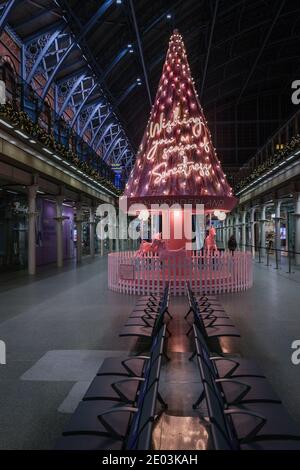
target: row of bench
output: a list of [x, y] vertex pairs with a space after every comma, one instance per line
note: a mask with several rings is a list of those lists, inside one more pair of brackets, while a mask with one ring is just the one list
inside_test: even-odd
[[215, 340], [212, 347], [210, 341], [227, 337], [240, 337], [239, 333], [224, 310], [215, 298], [203, 296], [196, 299], [187, 283], [187, 292], [189, 300], [190, 308], [186, 318], [193, 313], [194, 321], [187, 334], [193, 333], [195, 351], [190, 359], [196, 358], [203, 386], [203, 390], [193, 407], [197, 409], [202, 401], [206, 401], [214, 450], [248, 450], [255, 449], [259, 450], [278, 449], [300, 449], [300, 435], [299, 428], [292, 420], [281, 403], [278, 397], [257, 365], [251, 360], [240, 357], [220, 354], [214, 355]]
[[[139, 298], [135, 307], [132, 311], [118, 336], [124, 337], [149, 338], [153, 337], [161, 327], [164, 320], [164, 316], [167, 315], [171, 319], [172, 317], [168, 309], [170, 294], [169, 283], [167, 283], [162, 295], [163, 296], [155, 296], [151, 294], [148, 296], [143, 296]], [[168, 328], [167, 331], [170, 336]]]
[[142, 316], [132, 317], [137, 319], [137, 324], [125, 324], [122, 336], [134, 336], [134, 330], [138, 337], [142, 336], [151, 339], [150, 355], [146, 356], [113, 357], [105, 359], [83, 398], [70, 420], [62, 435], [58, 440], [55, 449], [60, 450], [131, 450], [150, 449], [153, 424], [156, 418], [161, 414], [157, 412], [157, 401], [161, 406], [161, 410], [168, 408], [158, 390], [162, 360], [165, 355], [165, 340], [168, 335], [164, 317], [168, 312], [169, 290], [168, 285], [160, 298], [149, 297], [141, 299], [138, 310], [146, 316], [150, 315], [154, 321], [148, 325], [138, 323]]

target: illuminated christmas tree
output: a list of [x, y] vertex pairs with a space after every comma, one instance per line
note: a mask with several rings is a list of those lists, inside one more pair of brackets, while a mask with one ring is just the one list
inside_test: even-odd
[[137, 202], [144, 202], [148, 204], [164, 199], [169, 202], [176, 202], [178, 197], [186, 199], [197, 198], [198, 203], [204, 203], [206, 212], [217, 210], [230, 210], [235, 206], [236, 202], [212, 143], [211, 136], [192, 78], [182, 37], [175, 30], [170, 39], [169, 46], [157, 93], [143, 139], [138, 151], [135, 165], [128, 180], [124, 194], [128, 199], [128, 203]]

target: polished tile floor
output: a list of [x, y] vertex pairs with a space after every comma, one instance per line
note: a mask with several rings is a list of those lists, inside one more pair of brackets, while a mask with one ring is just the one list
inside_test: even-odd
[[[96, 367], [105, 357], [127, 351], [133, 352], [139, 348], [134, 341], [118, 337], [118, 333], [135, 301], [134, 297], [114, 293], [107, 290], [107, 259], [98, 257], [94, 260], [86, 258], [79, 268], [69, 265], [59, 271], [53, 267], [44, 268], [35, 278], [30, 279], [22, 273], [0, 276], [0, 339], [7, 343], [7, 365], [0, 365], [0, 449], [51, 449], [55, 440], [60, 434], [70, 415], [83, 394]], [[243, 335], [243, 354], [257, 360], [289, 411], [300, 424], [300, 366], [294, 366], [291, 361], [291, 344], [296, 339], [300, 339], [300, 283], [297, 278], [278, 272], [272, 267], [256, 264], [254, 288], [246, 292], [220, 296], [222, 302]], [[174, 425], [174, 420], [182, 422], [182, 429], [198, 422], [198, 417], [191, 408], [191, 403], [198, 394], [200, 385], [197, 369], [187, 359], [191, 346], [184, 335], [185, 327], [181, 317], [187, 306], [185, 298], [172, 299], [171, 310], [174, 315], [172, 328], [176, 333], [169, 342], [171, 361], [163, 370], [161, 379], [161, 393], [168, 398], [169, 410], [156, 431], [157, 446], [164, 448], [169, 445], [163, 438]], [[199, 425], [199, 432], [189, 436], [200, 447], [206, 435], [205, 425]], [[184, 444], [178, 433], [178, 444], [183, 448], [190, 443]]]

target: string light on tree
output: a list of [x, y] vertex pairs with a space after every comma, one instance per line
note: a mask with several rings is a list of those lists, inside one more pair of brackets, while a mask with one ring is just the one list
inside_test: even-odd
[[[210, 197], [226, 199], [230, 193], [231, 189], [222, 170], [215, 150], [213, 146], [209, 129], [196, 93], [194, 82], [192, 78], [182, 37], [175, 31], [171, 37], [167, 54], [153, 107], [138, 155], [141, 165], [134, 166], [134, 180], [138, 180], [138, 190], [131, 181], [124, 194], [128, 197], [132, 190], [141, 198], [158, 197], [162, 195], [175, 196], [203, 196], [207, 201]], [[233, 200], [231, 205], [236, 205]], [[224, 210], [224, 206], [219, 208]]]

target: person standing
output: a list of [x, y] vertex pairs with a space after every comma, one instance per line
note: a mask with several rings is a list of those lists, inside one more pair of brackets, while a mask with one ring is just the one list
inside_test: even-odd
[[233, 256], [234, 254], [235, 249], [236, 251], [237, 246], [237, 242], [234, 235], [232, 234], [229, 239], [228, 242], [228, 248], [231, 252]]

